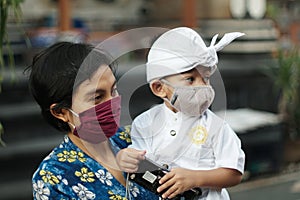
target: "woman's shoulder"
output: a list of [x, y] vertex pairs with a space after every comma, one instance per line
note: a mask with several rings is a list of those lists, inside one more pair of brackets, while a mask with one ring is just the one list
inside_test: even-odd
[[83, 152], [76, 148], [70, 148], [70, 142], [68, 137], [64, 137], [64, 138], [63, 142], [53, 149], [50, 154], [49, 154], [42, 160], [37, 169], [33, 175], [33, 179], [40, 178], [46, 175], [56, 174], [57, 176], [65, 174], [70, 168], [74, 168], [78, 163], [83, 163], [87, 161], [87, 157], [86, 156]]
[[87, 155], [71, 142], [71, 141], [66, 135], [62, 142], [56, 147], [52, 150], [50, 154], [45, 157], [41, 162], [33, 175], [32, 180], [36, 180], [41, 179], [46, 180], [45, 177], [51, 177], [54, 179], [49, 179], [50, 183], [54, 183], [62, 181], [62, 176], [72, 176], [75, 174], [68, 174], [72, 171], [80, 171], [84, 166], [91, 165], [91, 159]]
[[[42, 161], [35, 172], [32, 177], [33, 193], [35, 199], [42, 199], [48, 197], [61, 197], [69, 199], [77, 197], [77, 194], [81, 188], [82, 189], [86, 188], [87, 191], [91, 186], [90, 184], [95, 181], [96, 172], [93, 172], [94, 169], [99, 169], [93, 161], [79, 149], [66, 137], [65, 137], [63, 142], [52, 150], [52, 152], [47, 156]], [[90, 195], [94, 195], [94, 193], [90, 193]], [[88, 183], [87, 185], [82, 183]]]

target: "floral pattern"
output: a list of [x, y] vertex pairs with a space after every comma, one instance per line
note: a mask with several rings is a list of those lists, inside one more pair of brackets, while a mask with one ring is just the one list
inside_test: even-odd
[[[35, 200], [65, 199], [80, 200], [90, 200], [94, 199], [113, 200], [126, 200], [128, 199], [137, 200], [141, 199], [146, 200], [159, 200], [158, 196], [134, 183], [128, 182], [127, 188], [118, 182], [108, 170], [83, 152], [66, 136], [61, 144], [54, 148], [52, 152], [40, 163], [39, 167], [33, 175], [32, 179], [33, 195]], [[110, 140], [113, 150], [117, 152], [119, 150], [128, 146], [131, 142], [130, 135], [130, 126], [119, 128], [119, 129], [115, 136], [111, 137]], [[126, 191], [130, 192], [128, 195]]]
[[51, 183], [49, 184], [54, 185], [58, 183], [59, 183], [59, 179], [49, 171], [41, 170], [39, 174], [42, 176], [42, 180], [46, 183]]
[[73, 191], [76, 193], [80, 200], [88, 200], [95, 199], [95, 194], [87, 189], [86, 187], [79, 183], [76, 185], [78, 186], [74, 185], [76, 186], [72, 186]]
[[37, 183], [33, 183], [33, 188], [35, 195], [35, 199], [40, 200], [48, 200], [49, 198], [50, 192], [49, 188], [46, 187], [43, 181], [39, 180], [38, 179]]
[[124, 131], [120, 132], [120, 134], [119, 138], [126, 141], [127, 143], [131, 143], [130, 130], [130, 126], [125, 126], [124, 129]]
[[139, 188], [135, 185], [132, 184], [132, 182], [129, 182], [130, 193], [135, 197], [138, 197], [139, 193], [140, 193]]
[[113, 185], [112, 184], [111, 178], [112, 180], [113, 178], [114, 177], [110, 174], [112, 173], [106, 172], [103, 170], [98, 170], [95, 174], [98, 179], [104, 184], [104, 183], [109, 186]]
[[59, 158], [58, 160], [61, 162], [66, 162], [66, 161], [70, 162], [74, 162], [76, 159], [75, 155], [74, 154], [75, 151], [69, 151], [71, 152], [65, 151], [62, 152], [57, 154], [58, 159]]
[[84, 182], [93, 182], [96, 180], [92, 177], [94, 177], [94, 173], [93, 172], [89, 172], [87, 168], [83, 167], [80, 172], [78, 171], [75, 172], [75, 175], [78, 177], [80, 177], [80, 180]]
[[125, 197], [123, 197], [117, 194], [114, 194], [112, 191], [108, 191], [109, 196], [110, 195], [109, 199], [112, 200], [127, 200], [127, 198]]
[[72, 162], [76, 161], [77, 158], [80, 162], [84, 162], [86, 159], [85, 157], [84, 159], [84, 154], [81, 152], [77, 152], [73, 150], [69, 151], [64, 150], [64, 151], [61, 152], [57, 154], [58, 160], [58, 161], [62, 162], [66, 162], [66, 161], [71, 163]]

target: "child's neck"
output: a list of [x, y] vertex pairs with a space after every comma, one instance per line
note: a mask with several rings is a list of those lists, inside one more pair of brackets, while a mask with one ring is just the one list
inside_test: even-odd
[[176, 113], [179, 111], [173, 107], [168, 101], [164, 101], [164, 102], [167, 107], [168, 108], [175, 113]]

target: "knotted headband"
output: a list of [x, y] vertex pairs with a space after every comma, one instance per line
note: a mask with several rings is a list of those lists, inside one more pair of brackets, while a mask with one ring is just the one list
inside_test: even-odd
[[163, 77], [188, 71], [199, 65], [207, 67], [215, 68], [218, 60], [217, 52], [221, 50], [235, 39], [246, 34], [238, 32], [227, 33], [223, 36], [221, 40], [216, 44], [218, 33], [212, 39], [209, 47], [207, 47], [200, 35], [197, 32], [190, 28], [184, 27], [179, 27], [168, 31], [161, 35], [153, 44], [149, 52], [147, 62], [147, 81], [150, 82], [151, 80]]

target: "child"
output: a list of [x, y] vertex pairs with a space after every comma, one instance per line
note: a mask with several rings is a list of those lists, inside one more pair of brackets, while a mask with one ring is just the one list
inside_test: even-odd
[[145, 156], [160, 164], [167, 164], [171, 170], [160, 181], [161, 186], [156, 190], [160, 192], [167, 189], [162, 195], [163, 198], [172, 198], [181, 193], [193, 188], [202, 188], [202, 195], [196, 199], [209, 199], [213, 200], [230, 198], [225, 188], [240, 183], [244, 168], [245, 156], [241, 148], [241, 142], [229, 125], [208, 109], [214, 98], [215, 93], [209, 82], [210, 75], [215, 71], [218, 60], [217, 52], [223, 48], [236, 38], [245, 34], [236, 32], [227, 34], [215, 45], [217, 34], [212, 40], [211, 45], [207, 47], [198, 33], [189, 28], [180, 27], [168, 31], [161, 35], [153, 44], [148, 54], [147, 69], [147, 80], [154, 95], [163, 99], [164, 103], [153, 107], [140, 115], [133, 121], [131, 133], [132, 141], [132, 147], [119, 151], [117, 158], [121, 169], [128, 172], [136, 172], [138, 162]]

